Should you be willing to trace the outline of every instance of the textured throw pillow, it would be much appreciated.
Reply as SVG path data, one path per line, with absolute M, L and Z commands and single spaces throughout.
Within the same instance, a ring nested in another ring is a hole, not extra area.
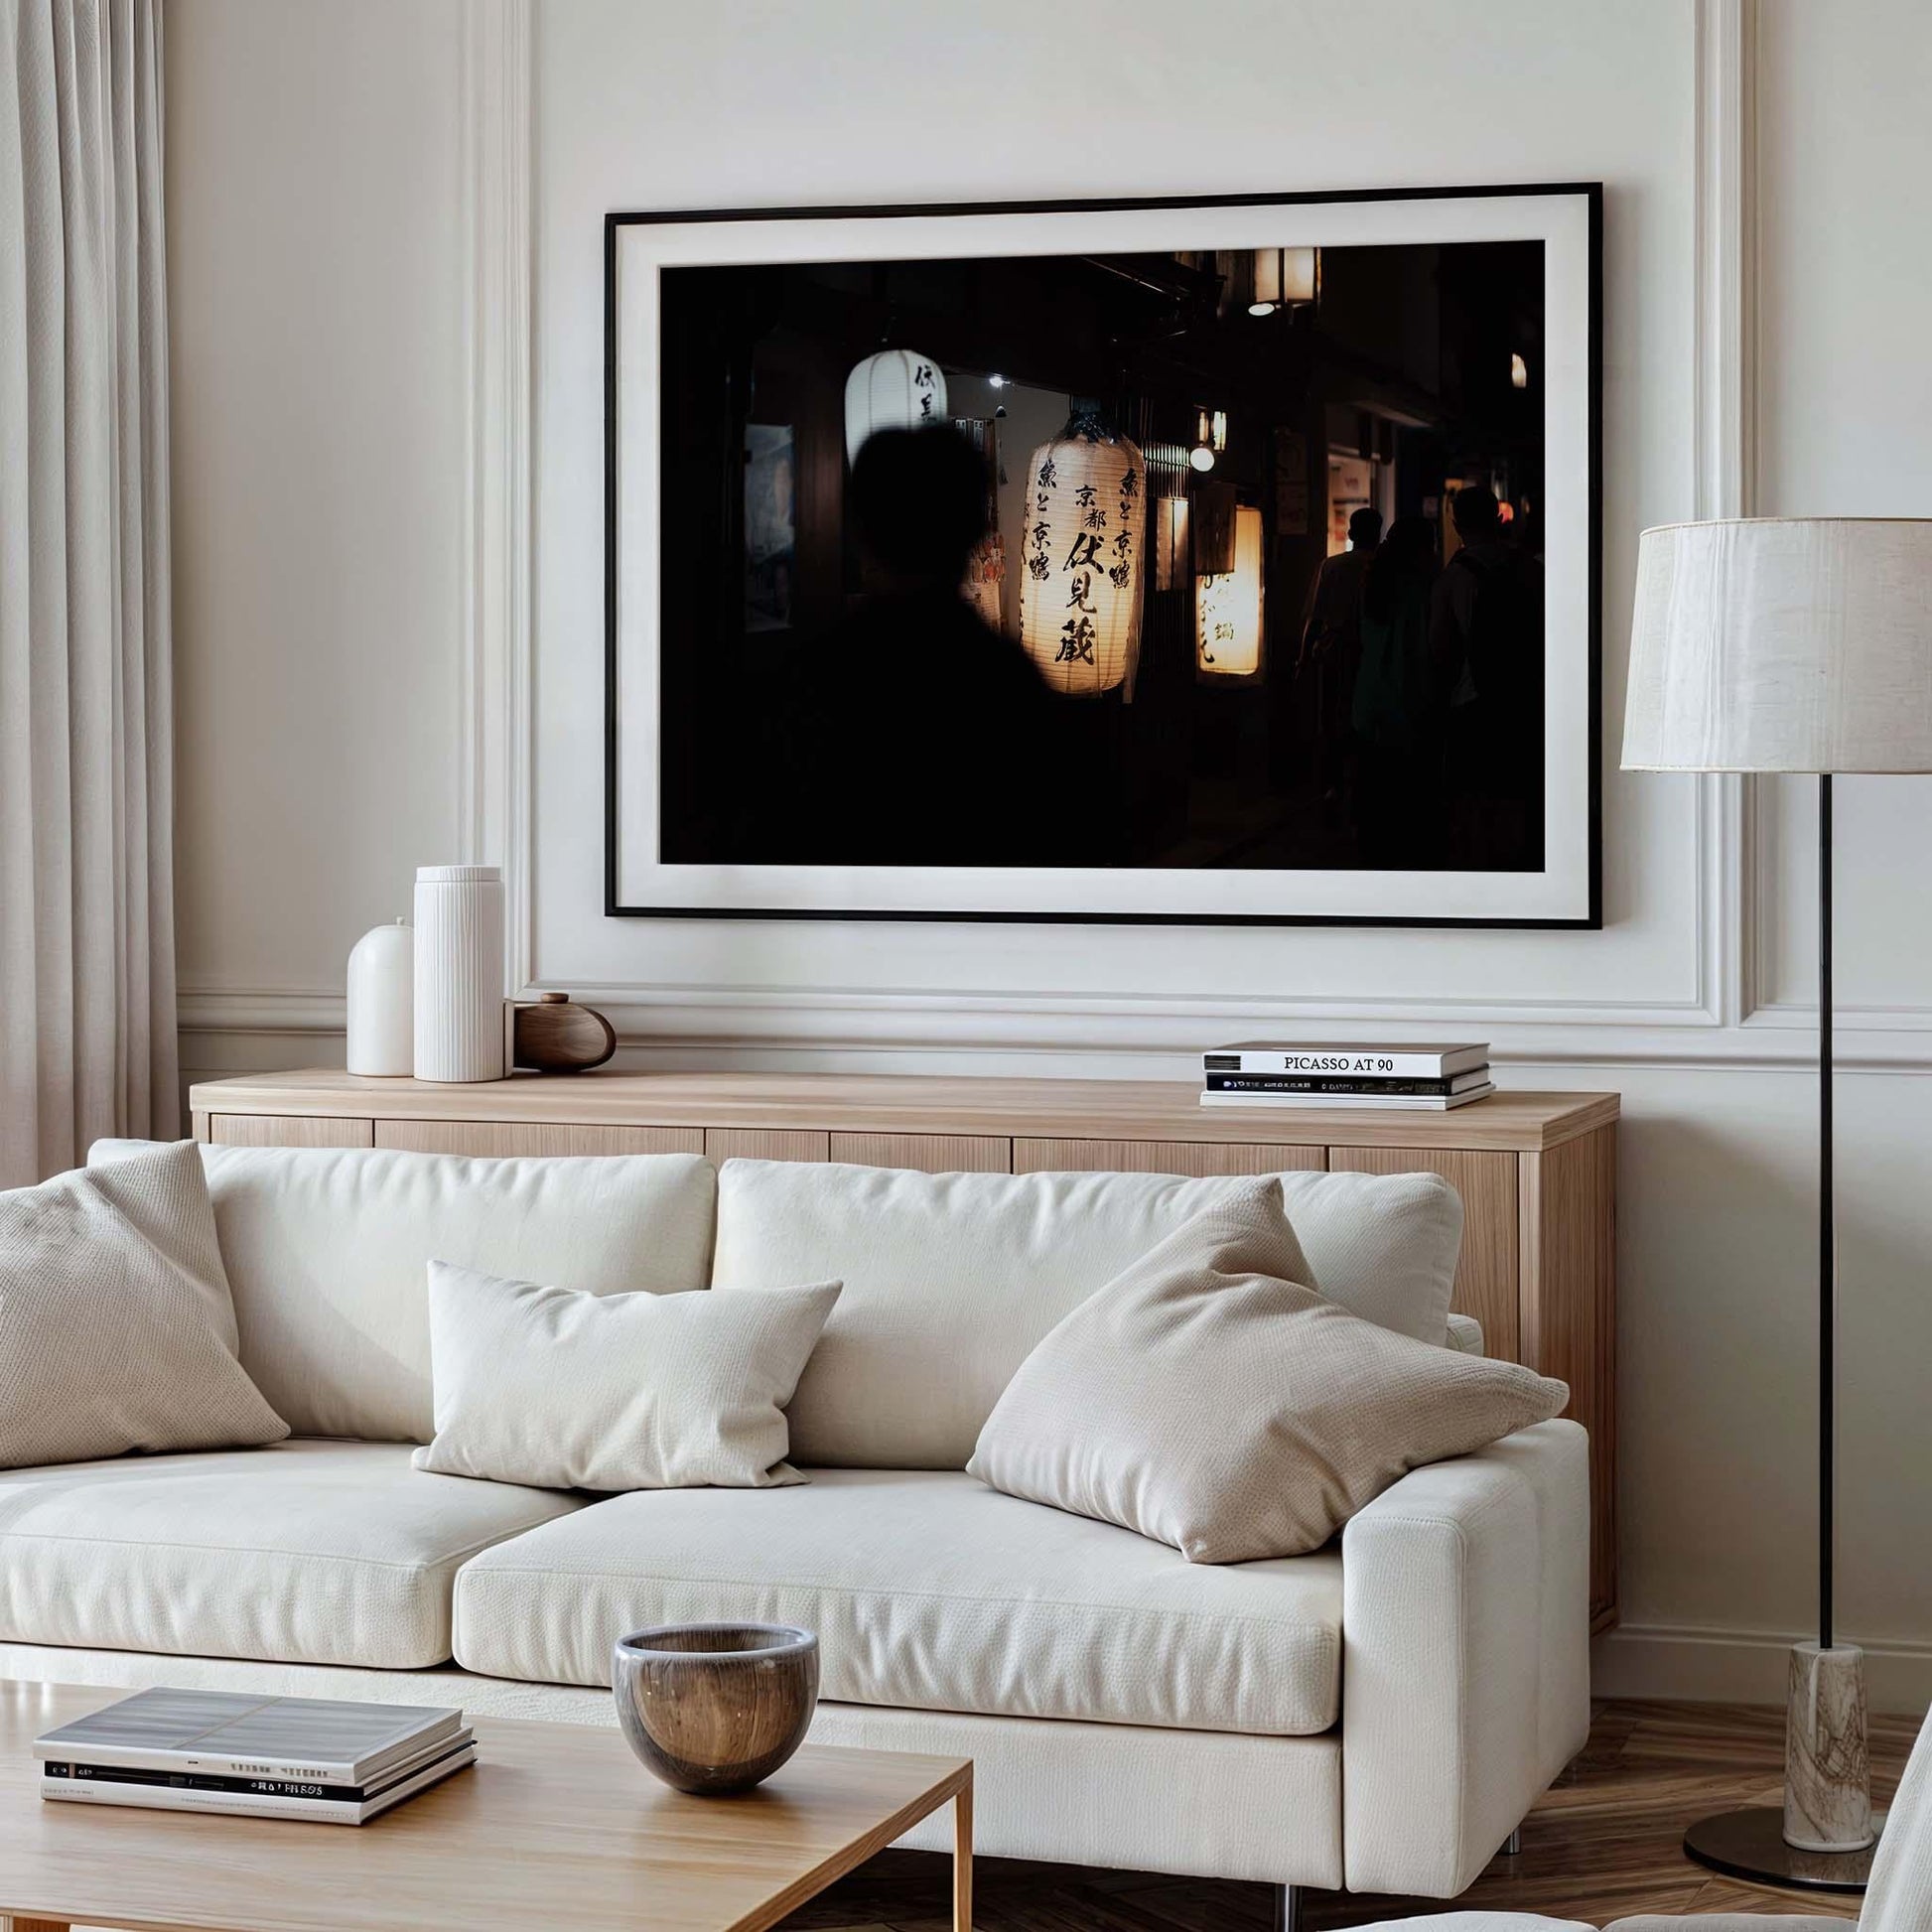
M 1270 1180 L 1232 1193 L 1172 1234 L 1062 1319 L 1022 1364 L 982 1431 L 968 1470 L 997 1490 L 1123 1526 L 1178 1548 L 1192 1562 L 1225 1563 L 1295 1555 L 1320 1548 L 1366 1503 L 1413 1467 L 1474 1449 L 1563 1409 L 1568 1388 L 1514 1364 L 1470 1357 L 1376 1326 L 1275 1271 L 1288 1227 L 1279 1187 Z
M 434 1260 L 428 1266 L 435 1437 L 413 1459 L 420 1469 L 533 1486 L 610 1492 L 695 1486 L 766 1487 L 804 1481 L 789 1464 L 785 1408 L 840 1290 L 837 1283 L 723 1296 L 708 1291 L 601 1295 L 502 1279 Z
M 110 1457 L 130 1450 L 173 1451 L 261 1446 L 290 1433 L 239 1365 L 234 1313 L 199 1149 L 185 1142 L 153 1148 L 104 1170 L 67 1173 L 39 1185 L 0 1193 L 0 1466 L 19 1467 Z

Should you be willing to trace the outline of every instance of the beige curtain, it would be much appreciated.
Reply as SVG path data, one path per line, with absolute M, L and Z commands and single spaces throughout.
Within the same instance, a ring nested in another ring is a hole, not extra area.
M 78 1162 L 95 1136 L 173 1136 L 178 1118 L 173 933 L 170 612 L 160 0 L 0 0 L 0 1185 L 19 1185 Z

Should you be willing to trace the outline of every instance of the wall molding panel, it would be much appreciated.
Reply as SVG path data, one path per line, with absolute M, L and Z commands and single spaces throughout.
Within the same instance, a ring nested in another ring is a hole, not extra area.
M 466 863 L 497 863 L 505 873 L 507 977 L 519 992 L 529 979 L 531 904 L 529 840 L 533 786 L 530 730 L 533 663 L 531 485 L 532 200 L 534 137 L 532 95 L 533 0 L 466 0 L 461 44 L 465 204 L 463 211 L 466 373 L 464 645 L 458 719 L 458 818 Z
M 650 1052 L 844 1054 L 912 1050 L 1153 1056 L 1197 1051 L 1201 1025 L 1319 1027 L 1383 1015 L 1391 1031 L 1453 1024 L 1490 1030 L 1501 1056 L 1690 1064 L 1781 1063 L 1788 1056 L 1765 1041 L 1714 1043 L 1748 1012 L 1748 815 L 1737 779 L 1699 779 L 1695 808 L 1696 925 L 1691 983 L 1683 1000 L 1448 1002 L 1422 994 L 1368 1001 L 1337 992 L 1222 1002 L 1134 994 L 1103 1002 L 1013 988 L 993 996 L 884 987 L 737 988 L 579 976 L 566 961 L 539 961 L 531 842 L 536 776 L 530 749 L 533 637 L 528 615 L 530 563 L 521 562 L 512 669 L 471 680 L 479 714 L 464 721 L 467 740 L 506 748 L 499 760 L 477 759 L 479 839 L 499 825 L 509 890 L 510 983 L 522 993 L 537 979 L 609 1012 L 627 1047 Z M 1697 0 L 1697 462 L 1700 514 L 1747 500 L 1755 399 L 1751 343 L 1752 61 L 1756 0 Z M 475 298 L 508 308 L 474 325 L 481 342 L 524 339 L 520 423 L 507 405 L 490 421 L 502 434 L 474 441 L 474 461 L 517 460 L 525 483 L 530 456 L 528 279 L 479 277 Z M 531 260 L 528 182 L 477 225 L 496 249 Z M 529 0 L 472 0 L 483 14 L 519 16 L 527 65 Z M 519 578 L 489 545 L 480 545 L 480 562 L 491 585 Z M 530 541 L 526 496 L 518 531 L 492 524 L 494 542 Z M 486 475 L 471 480 L 472 500 L 487 504 L 494 486 Z

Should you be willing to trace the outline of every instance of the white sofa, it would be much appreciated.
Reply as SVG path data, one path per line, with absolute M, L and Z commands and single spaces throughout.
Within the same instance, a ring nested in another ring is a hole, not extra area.
M 1058 1317 L 1227 1182 L 1132 1174 L 931 1175 L 682 1157 L 487 1161 L 368 1151 L 210 1148 L 205 1152 L 246 1367 L 296 1433 L 271 1449 L 137 1458 L 0 1473 L 0 1674 L 108 1685 L 181 1684 L 460 1704 L 473 1712 L 608 1723 L 611 1641 L 650 1621 L 724 1616 L 804 1622 L 823 1640 L 818 1741 L 970 1754 L 979 1765 L 978 1840 L 985 1853 L 1318 1886 L 1450 1897 L 1470 1883 L 1587 1732 L 1587 1441 L 1576 1425 L 1553 1421 L 1403 1479 L 1352 1520 L 1336 1547 L 1295 1559 L 1210 1568 L 1128 1532 L 992 1492 L 962 1472 L 980 1425 L 1018 1364 Z M 602 1499 L 418 1473 L 408 1459 L 431 1426 L 425 1264 L 433 1257 L 592 1290 L 757 1287 L 841 1276 L 848 1284 L 788 1413 L 804 1488 L 647 1492 Z M 1283 1188 L 1318 1285 L 1411 1324 L 1460 1231 L 1455 1195 L 1433 1177 L 1286 1174 Z M 1449 1322 L 1442 1339 L 1478 1346 L 1471 1323 Z

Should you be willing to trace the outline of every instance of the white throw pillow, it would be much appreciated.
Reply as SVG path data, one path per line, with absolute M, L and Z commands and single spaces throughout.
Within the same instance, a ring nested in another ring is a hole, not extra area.
M 1179 1549 L 1191 1562 L 1228 1563 L 1299 1555 L 1321 1547 L 1361 1508 L 1413 1467 L 1469 1451 L 1562 1411 L 1568 1387 L 1514 1364 L 1486 1360 L 1407 1337 L 1360 1318 L 1279 1272 L 1286 1242 L 1293 1239 L 1278 1187 L 1268 1180 L 1229 1194 L 1168 1237 L 1066 1316 L 1024 1362 L 987 1422 L 968 1469 L 997 1490 L 1123 1526 Z
M 785 1408 L 840 1290 L 836 1283 L 724 1297 L 707 1292 L 598 1294 L 503 1279 L 434 1260 L 429 1265 L 429 1307 L 436 1434 L 412 1458 L 419 1469 L 533 1486 L 610 1492 L 695 1486 L 765 1487 L 804 1481 L 789 1464 Z
M 201 1159 L 194 1142 L 157 1147 L 105 1170 L 66 1173 L 39 1185 L 0 1193 L 0 1466 L 21 1467 L 104 1458 L 131 1450 L 170 1451 L 254 1447 L 284 1439 L 290 1431 L 239 1366 L 234 1312 Z
M 1169 1233 L 1253 1177 L 1190 1178 L 1138 1173 L 930 1173 L 842 1165 L 729 1160 L 720 1171 L 714 1285 L 723 1293 L 836 1277 L 845 1288 L 789 1412 L 794 1456 L 804 1463 L 881 1468 L 962 1468 L 995 1403 L 1027 1355 L 1060 1318 Z M 1279 1175 L 1289 1217 L 1309 1267 L 1293 1275 L 1358 1314 L 1425 1341 L 1443 1344 L 1463 1223 L 1461 1198 L 1436 1173 L 1293 1173 Z

